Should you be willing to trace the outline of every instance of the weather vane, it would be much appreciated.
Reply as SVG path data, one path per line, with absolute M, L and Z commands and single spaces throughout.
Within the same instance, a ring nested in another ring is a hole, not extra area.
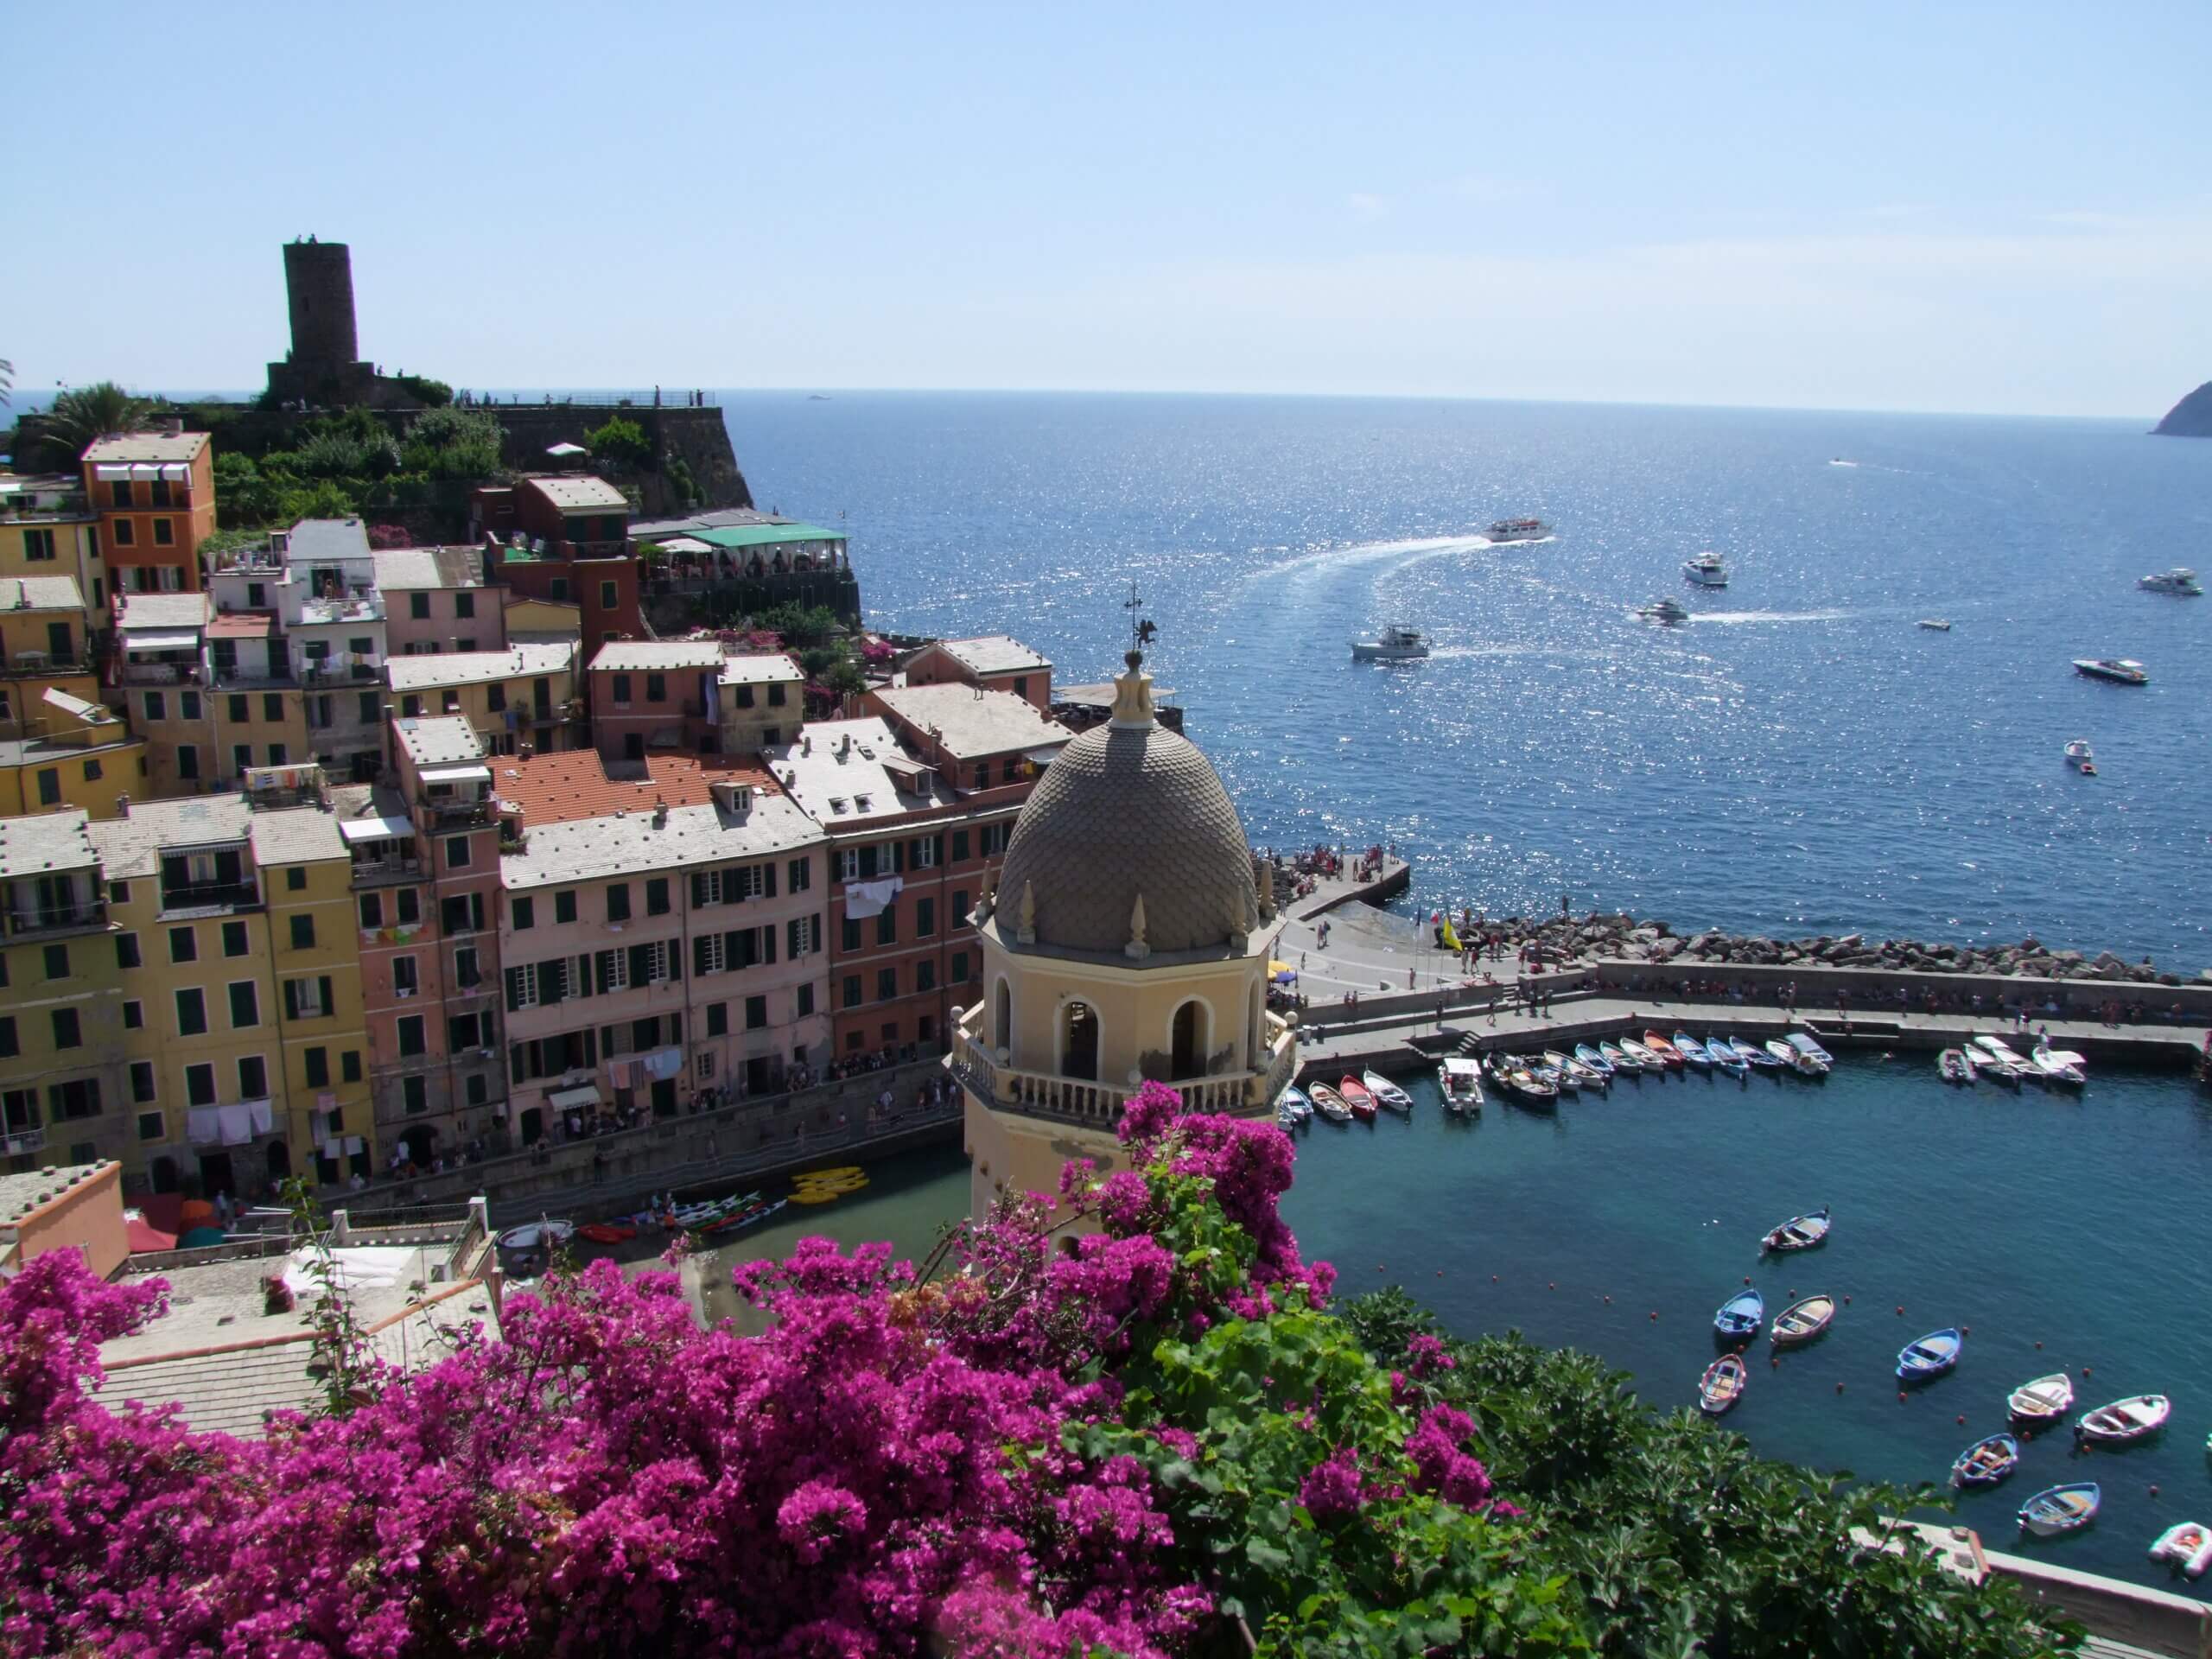
M 1129 616 L 1132 650 L 1142 651 L 1156 637 L 1157 625 L 1140 614 L 1145 607 L 1145 602 L 1138 594 L 1135 583 L 1132 581 L 1128 598 L 1122 602 L 1122 607 Z

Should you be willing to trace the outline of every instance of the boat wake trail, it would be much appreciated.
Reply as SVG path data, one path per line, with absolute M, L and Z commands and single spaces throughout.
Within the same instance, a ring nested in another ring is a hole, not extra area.
M 1425 557 L 1485 550 L 1491 545 L 1483 536 L 1473 534 L 1461 536 L 1408 538 L 1358 543 L 1303 554 L 1281 563 L 1265 565 L 1248 574 L 1247 580 L 1311 576 L 1334 570 L 1395 561 L 1414 562 Z
M 1796 613 L 1774 611 L 1693 612 L 1693 620 L 1697 624 L 1715 623 L 1727 625 L 1751 623 L 1808 623 L 1846 620 L 1851 613 L 1840 609 Z

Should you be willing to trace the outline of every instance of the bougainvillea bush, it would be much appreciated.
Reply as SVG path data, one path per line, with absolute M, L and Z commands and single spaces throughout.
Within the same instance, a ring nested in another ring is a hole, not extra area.
M 1402 1298 L 1332 1312 L 1328 1268 L 1304 1262 L 1276 1208 L 1293 1172 L 1290 1143 L 1273 1127 L 1179 1113 L 1173 1094 L 1150 1085 L 1129 1103 L 1121 1131 L 1134 1169 L 1068 1168 L 1062 1191 L 1098 1224 L 1086 1236 L 1047 1230 L 1033 1198 L 960 1235 L 925 1268 L 810 1239 L 787 1261 L 740 1268 L 739 1287 L 773 1317 L 763 1336 L 696 1330 L 671 1274 L 625 1276 L 603 1262 L 508 1302 L 502 1341 L 474 1343 L 423 1374 L 363 1377 L 318 1418 L 281 1420 L 263 1442 L 189 1433 L 159 1414 L 111 1413 L 99 1402 L 98 1344 L 159 1313 L 158 1291 L 99 1285 L 65 1255 L 42 1257 L 0 1289 L 0 1645 L 19 1655 L 602 1654 L 1099 1656 L 1544 1654 L 1596 1650 L 1680 1654 L 1718 1634 L 1730 1653 L 1814 1651 L 1824 1609 L 1861 1653 L 1921 1651 L 1905 1636 L 1936 1632 L 1946 1653 L 2028 1654 L 2037 1638 L 2011 1598 L 1957 1586 L 1901 1558 L 1854 1570 L 1844 1499 L 1817 1491 L 1777 1516 L 1779 1476 L 1746 1498 L 1732 1487 L 1756 1466 L 1734 1438 L 1682 1426 L 1682 1468 L 1638 1459 L 1658 1428 L 1599 1373 L 1551 1372 L 1533 1349 L 1448 1343 Z M 1868 1640 L 1895 1618 L 1901 1646 Z

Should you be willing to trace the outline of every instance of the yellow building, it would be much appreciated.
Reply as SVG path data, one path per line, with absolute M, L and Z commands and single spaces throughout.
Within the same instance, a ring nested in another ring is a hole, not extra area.
M 113 651 L 106 665 L 105 699 L 111 707 L 122 710 L 134 732 L 148 740 L 149 777 L 133 799 L 195 795 L 211 790 L 223 773 L 218 769 L 213 709 L 217 696 L 245 695 L 210 693 L 205 683 L 206 632 L 213 615 L 205 593 L 125 595 L 118 601 Z M 228 777 L 238 775 L 234 760 Z
M 582 611 L 578 604 L 508 593 L 502 607 L 505 637 L 510 645 L 563 640 L 582 640 Z
M 0 739 L 0 817 L 82 810 L 99 819 L 116 817 L 125 797 L 145 792 L 148 744 L 102 708 L 59 692 L 41 692 L 41 702 L 56 729 L 30 739 Z M 74 709 L 56 702 L 55 698 L 65 698 Z
M 1133 652 L 1109 722 L 1081 734 L 1059 752 L 1016 820 L 997 888 L 976 910 L 983 1000 L 958 1016 L 950 1066 L 963 1087 L 973 1211 L 980 1218 L 1004 1190 L 1054 1194 L 1063 1162 L 1081 1154 L 1109 1169 L 1121 1155 L 1113 1135 L 1122 1101 L 1145 1079 L 1164 1081 L 1181 1092 L 1187 1109 L 1253 1116 L 1269 1110 L 1296 1071 L 1295 1033 L 1265 1007 L 1266 969 L 1274 931 L 1271 895 L 1263 902 L 1241 822 L 1212 768 L 1197 747 L 1154 721 L 1151 681 Z
M 3 1118 L 5 1168 L 18 1172 L 121 1156 L 130 1145 L 130 1116 L 118 1087 L 122 1026 L 121 966 L 130 947 L 111 934 L 98 849 L 82 811 L 63 810 L 43 816 L 0 819 L 0 1118 Z
M 100 552 L 97 515 L 92 509 L 81 479 L 76 476 L 0 474 L 0 578 L 22 576 L 68 576 L 104 618 L 110 591 Z
M 325 1185 L 376 1168 L 352 860 L 334 814 L 315 804 L 254 811 L 248 838 L 266 906 L 264 917 L 276 983 L 273 1011 L 282 1058 L 272 1083 L 279 1090 L 276 1119 L 294 1170 Z M 256 804 L 276 791 L 268 773 L 249 779 Z
M 0 575 L 0 737 L 29 738 L 82 727 L 68 703 L 49 703 L 43 694 L 56 690 L 78 703 L 95 703 L 99 693 L 91 665 L 89 618 L 76 578 L 68 575 Z
M 156 1191 L 175 1190 L 191 1174 L 207 1195 L 224 1190 L 252 1200 L 267 1197 L 270 1180 L 290 1172 L 289 1124 L 283 1116 L 284 1050 L 264 883 L 252 856 L 252 813 L 242 795 L 226 794 L 186 800 L 133 802 L 124 817 L 92 823 L 87 830 L 108 883 L 108 913 L 111 924 L 131 940 L 123 987 L 120 1055 L 128 1107 L 137 1123 L 133 1164 L 143 1164 Z
M 391 701 L 401 718 L 457 716 L 467 721 L 491 754 L 514 754 L 521 743 L 531 743 L 538 753 L 589 746 L 588 728 L 571 721 L 577 646 L 565 640 L 517 644 L 504 651 L 437 653 L 388 658 Z

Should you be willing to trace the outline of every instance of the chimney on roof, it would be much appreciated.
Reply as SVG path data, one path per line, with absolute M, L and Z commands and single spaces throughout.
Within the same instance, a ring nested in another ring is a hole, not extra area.
M 669 809 L 664 801 L 657 799 L 652 817 L 652 824 L 655 829 L 664 829 L 667 825 L 669 818 Z
M 161 418 L 158 423 L 158 429 L 163 435 L 173 437 L 181 436 L 183 428 L 181 416 L 168 416 Z
M 120 793 L 117 798 L 117 810 L 118 816 L 126 818 L 130 816 L 130 798 L 128 793 Z

